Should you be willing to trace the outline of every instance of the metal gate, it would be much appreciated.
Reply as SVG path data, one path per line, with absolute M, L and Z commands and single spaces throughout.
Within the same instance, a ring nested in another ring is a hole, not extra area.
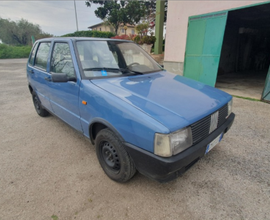
M 223 12 L 219 13 L 211 14 L 199 16 L 189 18 L 188 31 L 187 38 L 185 59 L 184 66 L 184 76 L 198 81 L 202 82 L 211 86 L 215 86 L 217 75 L 221 51 L 225 29 L 227 18 L 228 12 Z

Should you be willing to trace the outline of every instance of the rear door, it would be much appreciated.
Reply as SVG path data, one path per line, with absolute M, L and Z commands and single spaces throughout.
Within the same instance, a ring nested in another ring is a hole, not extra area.
M 82 131 L 80 120 L 79 103 L 79 99 L 80 81 L 75 71 L 74 64 L 75 58 L 75 54 L 71 52 L 69 42 L 54 42 L 51 56 L 50 69 L 50 73 L 51 75 L 55 73 L 62 74 L 66 74 L 71 81 L 65 82 L 54 82 L 50 81 L 49 86 L 49 95 L 51 104 L 53 111 L 57 116 L 70 125 L 76 129 Z
M 50 111 L 52 111 L 52 109 L 49 98 L 48 86 L 49 82 L 47 81 L 50 76 L 50 75 L 47 70 L 48 68 L 48 59 L 50 51 L 51 42 L 42 42 L 36 44 L 32 52 L 27 68 L 28 76 L 30 79 L 30 83 L 34 90 L 37 94 L 43 106 Z
M 198 16 L 189 18 L 187 39 L 186 48 L 185 60 L 184 65 L 184 76 L 198 81 L 202 82 L 211 86 L 215 86 L 219 63 L 221 50 L 225 29 L 227 18 L 227 12 Z

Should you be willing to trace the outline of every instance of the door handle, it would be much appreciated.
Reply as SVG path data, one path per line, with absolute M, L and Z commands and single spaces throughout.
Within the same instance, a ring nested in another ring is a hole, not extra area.
M 34 74 L 34 70 L 32 68 L 29 72 L 32 74 Z
M 51 81 L 51 79 L 52 78 L 48 77 L 43 78 L 47 81 Z

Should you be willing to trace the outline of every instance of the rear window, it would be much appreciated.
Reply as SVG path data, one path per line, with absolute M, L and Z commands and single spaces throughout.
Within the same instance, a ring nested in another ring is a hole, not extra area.
M 37 45 L 39 44 L 35 44 L 34 48 L 33 49 L 29 60 L 29 64 L 32 65 L 34 64 L 34 58 L 36 53 Z
M 44 43 L 40 43 L 37 53 L 35 61 L 35 67 L 36 67 L 46 70 L 48 57 L 49 55 L 50 46 L 50 42 L 42 42 Z

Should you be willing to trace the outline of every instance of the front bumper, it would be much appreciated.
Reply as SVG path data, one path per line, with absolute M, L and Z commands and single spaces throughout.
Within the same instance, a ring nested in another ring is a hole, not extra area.
M 160 182 L 167 182 L 176 178 L 183 173 L 205 155 L 207 145 L 223 132 L 226 133 L 230 128 L 235 118 L 235 114 L 231 113 L 227 120 L 218 128 L 213 132 L 206 138 L 197 144 L 187 149 L 183 152 L 171 157 L 166 158 L 158 156 L 128 143 L 125 143 L 126 149 L 133 160 L 138 171 L 144 175 Z

